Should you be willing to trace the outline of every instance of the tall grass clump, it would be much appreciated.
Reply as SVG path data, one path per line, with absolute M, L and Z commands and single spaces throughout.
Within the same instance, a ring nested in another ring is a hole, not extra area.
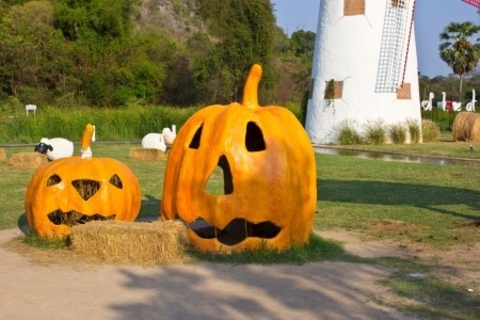
M 364 133 L 365 139 L 367 144 L 374 144 L 376 145 L 385 144 L 387 140 L 387 129 L 385 125 L 381 119 L 376 119 L 378 120 L 373 120 L 367 121 L 364 125 Z
M 62 137 L 74 141 L 79 141 L 86 123 L 90 123 L 96 126 L 96 138 L 100 141 L 132 141 L 139 140 L 146 134 L 150 132 L 161 132 L 163 128 L 175 125 L 180 128 L 200 107 L 181 108 L 133 105 L 123 108 L 77 108 L 73 109 L 57 108 L 47 106 L 38 108 L 35 116 L 27 115 L 23 112 L 14 114 L 2 122 L 2 129 L 0 133 L 0 141 L 7 143 L 36 143 L 43 137 Z
M 451 131 L 451 125 L 458 114 L 457 112 L 448 112 L 444 110 L 441 108 L 435 108 L 435 106 L 432 110 L 428 110 L 428 111 L 422 109 L 421 113 L 422 119 L 427 119 L 431 120 L 437 124 L 439 125 L 441 131 Z
M 424 119 L 422 121 L 422 132 L 423 142 L 435 142 L 439 141 L 441 134 L 440 127 L 434 122 L 430 120 Z
M 402 144 L 405 142 L 406 138 L 406 129 L 405 125 L 401 123 L 396 123 L 398 124 L 391 124 L 389 127 L 389 132 L 391 141 L 395 144 Z
M 407 122 L 408 131 L 410 136 L 410 143 L 415 143 L 415 144 L 420 142 L 421 133 L 421 129 L 419 124 L 417 120 L 413 119 L 408 119 Z
M 363 144 L 363 139 L 358 131 L 355 126 L 354 123 L 346 120 L 339 124 L 337 128 L 338 138 L 338 144 L 343 145 L 350 145 Z

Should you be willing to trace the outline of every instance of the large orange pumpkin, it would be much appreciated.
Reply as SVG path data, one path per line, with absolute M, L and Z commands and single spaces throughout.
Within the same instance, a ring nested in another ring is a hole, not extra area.
M 95 220 L 109 220 L 134 221 L 138 215 L 141 201 L 140 185 L 135 175 L 125 164 L 117 160 L 109 158 L 95 158 L 91 156 L 90 143 L 94 128 L 89 123 L 82 136 L 82 156 L 75 156 L 52 161 L 42 166 L 35 172 L 30 181 L 27 189 L 25 203 L 25 210 L 27 221 L 32 231 L 42 238 L 63 238 L 69 234 L 73 225 Z
M 293 245 L 307 242 L 310 236 L 316 205 L 316 170 L 313 148 L 305 131 L 295 116 L 286 108 L 275 106 L 259 107 L 257 97 L 257 91 L 262 72 L 261 65 L 253 65 L 246 82 L 242 104 L 216 105 L 209 106 L 195 113 L 180 129 L 172 147 L 166 166 L 160 214 L 163 219 L 181 219 L 189 225 L 188 232 L 193 244 L 203 251 L 227 252 L 257 248 L 263 245 L 269 248 L 283 250 Z M 206 191 L 207 182 L 218 166 L 223 170 L 224 194 L 212 194 Z

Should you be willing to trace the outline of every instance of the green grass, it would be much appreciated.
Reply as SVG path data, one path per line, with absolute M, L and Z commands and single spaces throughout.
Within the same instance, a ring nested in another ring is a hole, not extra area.
M 96 126 L 96 135 L 98 140 L 105 141 L 134 141 L 139 140 L 146 134 L 150 132 L 161 132 L 162 128 L 176 125 L 179 129 L 193 113 L 200 109 L 200 107 L 180 108 L 152 106 L 134 106 L 120 109 L 104 108 L 92 108 L 62 109 L 45 106 L 39 109 L 35 116 L 27 116 L 19 109 L 14 113 L 0 112 L 0 125 L 2 129 L 0 133 L 0 141 L 12 143 L 36 143 L 43 137 L 63 137 L 75 142 L 79 141 L 86 124 L 90 123 Z
M 314 234 L 312 234 L 308 243 L 304 245 L 298 245 L 282 252 L 275 250 L 270 250 L 266 248 L 261 248 L 257 250 L 249 250 L 227 254 L 207 253 L 203 253 L 196 250 L 192 251 L 192 255 L 199 260 L 220 263 L 229 263 L 236 264 L 241 263 L 270 264 L 283 263 L 299 265 L 306 263 L 315 261 L 336 260 L 352 260 L 352 258 L 345 254 L 340 242 L 331 240 L 326 240 Z
M 361 231 L 365 238 L 388 239 L 411 241 L 420 241 L 433 246 L 447 246 L 459 243 L 455 238 L 468 242 L 480 241 L 480 236 L 474 228 L 461 228 L 460 225 L 480 219 L 479 204 L 480 186 L 477 181 L 480 177 L 480 170 L 473 170 L 468 166 L 443 166 L 430 164 L 402 163 L 328 155 L 317 155 L 318 173 L 318 195 L 319 199 L 315 221 L 316 228 L 328 230 L 339 228 Z
M 364 240 L 392 240 L 399 244 L 420 243 L 427 250 L 447 249 L 459 244 L 469 245 L 480 242 L 480 234 L 477 228 L 467 225 L 480 220 L 480 170 L 473 166 L 450 165 L 446 166 L 427 164 L 393 162 L 344 156 L 316 154 L 317 170 L 318 203 L 314 223 L 315 230 L 347 229 L 361 235 Z M 366 259 L 344 254 L 341 243 L 323 239 L 313 234 L 309 243 L 280 253 L 263 249 L 257 251 L 236 253 L 230 255 L 193 253 L 198 259 L 215 262 L 238 263 L 281 263 L 300 264 L 315 261 L 343 261 L 381 264 L 398 270 L 394 276 L 380 282 L 399 296 L 418 303 L 393 302 L 393 306 L 403 311 L 410 312 L 432 319 L 442 318 L 455 319 L 474 319 L 477 306 L 471 295 L 466 295 L 464 287 L 433 277 L 412 281 L 405 276 L 411 272 L 422 272 L 428 275 L 432 273 L 435 267 L 423 265 L 415 259 L 382 258 Z M 107 144 L 97 143 L 92 146 L 94 156 L 115 158 L 127 164 L 139 179 L 142 191 L 142 203 L 140 217 L 158 217 L 163 185 L 164 161 L 133 160 L 128 158 L 129 151 L 135 144 Z M 0 229 L 6 229 L 25 224 L 24 207 L 25 190 L 35 169 L 14 169 L 5 161 L 0 163 L 0 200 L 3 204 L 0 219 Z M 445 135 L 440 142 L 404 145 L 374 145 L 354 147 L 402 153 L 429 154 L 480 159 L 480 143 L 474 143 L 474 151 L 470 151 L 467 143 L 452 143 Z M 5 148 L 8 158 L 15 152 L 31 151 L 32 147 Z M 220 188 L 221 178 L 217 173 L 208 188 L 214 191 Z M 33 245 L 43 247 L 55 246 L 27 237 L 25 241 Z
M 413 314 L 424 319 L 479 319 L 478 304 L 478 295 L 470 293 L 465 286 L 453 284 L 438 278 L 432 276 L 427 272 L 432 270 L 424 269 L 424 278 L 414 279 L 408 277 L 409 271 L 402 269 L 389 278 L 379 281 L 380 284 L 389 288 L 400 298 L 404 298 L 404 300 L 400 299 L 395 302 L 387 304 L 398 309 L 403 312 Z M 422 266 L 417 266 L 416 270 L 410 272 L 418 272 L 418 270 L 422 270 Z
M 87 123 L 95 124 L 97 139 L 101 141 L 138 141 L 146 134 L 152 132 L 161 132 L 163 128 L 175 125 L 179 128 L 197 111 L 207 106 L 194 106 L 186 108 L 180 108 L 152 105 L 148 106 L 131 106 L 123 108 L 64 108 L 65 109 L 46 106 L 40 107 L 35 116 L 31 115 L 27 116 L 23 108 L 12 110 L 3 110 L 0 105 L 0 143 L 36 143 L 43 137 L 62 137 L 75 142 L 80 141 L 81 135 Z M 287 107 L 297 118 L 301 117 L 301 111 L 298 105 L 290 104 Z
M 321 230 L 329 230 L 337 228 L 346 228 L 362 231 L 366 238 L 388 238 L 399 240 L 421 241 L 434 246 L 446 246 L 458 243 L 458 239 L 464 242 L 479 241 L 478 233 L 459 226 L 480 219 L 479 207 L 480 171 L 468 166 L 453 165 L 443 166 L 430 164 L 402 163 L 342 156 L 316 154 L 317 166 L 318 201 L 315 228 Z M 133 160 L 128 158 L 129 150 L 137 145 L 127 144 L 98 144 L 92 146 L 94 156 L 115 158 L 127 164 L 139 179 L 142 191 L 142 204 L 140 217 L 158 217 L 163 184 L 164 161 Z M 26 188 L 35 169 L 14 169 L 5 161 L 0 163 L 0 196 L 3 206 L 0 224 L 1 229 L 11 228 L 19 224 L 25 224 L 24 209 L 24 200 Z M 432 152 L 436 152 L 435 144 L 408 145 L 418 153 L 419 147 L 427 148 Z M 7 158 L 15 152 L 28 151 L 32 148 L 6 148 Z M 453 154 L 461 144 L 449 143 L 450 148 L 445 148 L 444 153 Z M 214 185 L 207 188 L 220 188 L 221 178 L 212 180 Z M 404 145 L 396 145 L 400 150 Z
M 30 246 L 47 250 L 68 249 L 69 247 L 69 243 L 63 239 L 53 239 L 47 240 L 49 241 L 39 238 L 36 234 L 36 233 L 30 231 L 26 235 L 22 240 L 23 242 L 24 243 Z

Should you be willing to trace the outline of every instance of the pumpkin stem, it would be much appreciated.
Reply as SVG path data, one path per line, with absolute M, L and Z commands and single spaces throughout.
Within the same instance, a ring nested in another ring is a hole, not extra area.
M 259 107 L 258 102 L 258 95 L 257 97 L 258 90 L 258 86 L 262 73 L 262 67 L 258 64 L 254 64 L 251 69 L 247 78 L 244 90 L 242 105 L 250 109 L 254 109 Z
M 92 156 L 92 152 L 90 146 L 90 144 L 94 135 L 95 131 L 95 127 L 90 124 L 87 124 L 84 131 L 83 132 L 81 140 L 81 158 L 91 158 Z

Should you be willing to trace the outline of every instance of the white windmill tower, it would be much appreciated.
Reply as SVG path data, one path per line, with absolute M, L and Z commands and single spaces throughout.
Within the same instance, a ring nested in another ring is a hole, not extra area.
M 336 143 L 338 139 L 338 127 L 344 123 L 356 124 L 360 128 L 371 121 L 381 121 L 386 125 L 414 121 L 421 127 L 421 116 L 418 81 L 417 58 L 413 18 L 415 4 L 415 0 L 320 0 L 318 24 L 306 120 L 306 130 L 312 142 L 318 144 Z M 461 0 L 479 8 L 480 0 Z
M 338 126 L 346 122 L 357 125 L 360 130 L 362 126 L 372 121 L 381 121 L 386 125 L 415 120 L 421 127 L 421 115 L 418 82 L 416 50 L 413 28 L 413 16 L 415 0 L 320 0 L 320 7 L 309 99 L 307 108 L 306 129 L 312 143 L 320 144 L 337 143 Z

